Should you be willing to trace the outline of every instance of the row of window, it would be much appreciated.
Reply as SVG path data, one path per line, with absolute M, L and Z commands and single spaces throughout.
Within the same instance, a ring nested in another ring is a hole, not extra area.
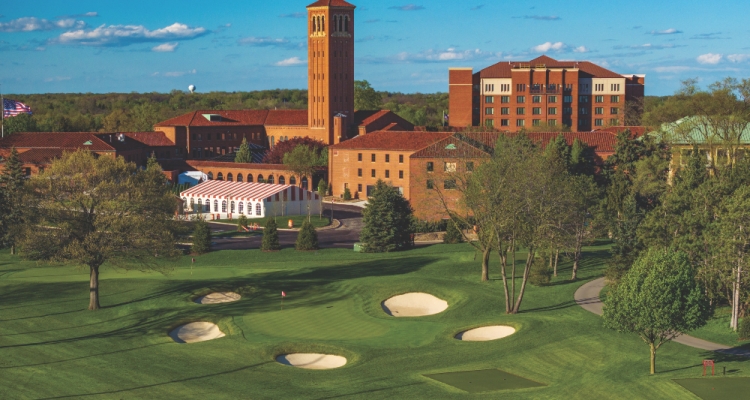
M 404 179 L 404 171 L 399 169 L 398 174 L 398 178 L 400 179 Z M 371 169 L 371 177 L 376 179 L 377 175 L 377 174 L 375 169 Z M 390 170 L 384 170 L 385 178 L 390 178 Z M 361 169 L 358 169 L 358 177 L 363 177 L 363 169 L 359 168 Z
M 237 133 L 216 133 L 215 136 L 209 133 L 205 135 L 205 140 L 214 140 L 213 138 L 215 137 L 215 140 L 234 140 L 238 140 L 238 136 Z M 193 141 L 200 141 L 204 140 L 202 134 L 198 133 L 199 134 L 193 133 L 191 137 Z M 256 139 L 254 140 L 260 139 L 260 133 L 256 132 L 250 134 L 250 139 Z
M 373 153 L 370 158 L 372 163 L 373 162 L 377 162 L 377 155 Z M 403 163 L 404 161 L 404 155 L 399 155 L 398 158 L 398 163 Z M 390 163 L 390 154 L 386 154 L 385 157 L 385 161 L 386 163 Z M 358 153 L 358 160 L 359 162 L 363 161 L 363 153 Z
M 266 179 L 261 173 L 256 178 L 258 183 L 262 183 L 275 184 L 277 179 L 273 175 L 269 175 Z M 302 188 L 307 189 L 308 183 L 308 179 L 303 176 L 301 183 Z M 278 184 L 282 185 L 286 185 L 286 178 L 283 176 L 278 176 Z M 243 182 L 245 178 L 240 172 L 236 177 L 236 182 Z M 296 177 L 292 176 L 289 179 L 289 185 L 297 185 Z M 222 181 L 225 180 L 223 173 L 219 172 L 216 176 L 216 180 Z M 234 177 L 232 173 L 228 173 L 226 177 L 226 181 L 234 181 Z M 247 174 L 247 182 L 254 183 L 254 178 L 252 174 Z M 214 180 L 213 172 L 208 172 L 207 175 L 209 180 Z
M 510 121 L 512 120 L 506 119 L 500 119 L 500 126 L 505 127 L 510 126 Z M 485 122 L 485 127 L 494 127 L 495 125 L 494 120 L 488 118 Z M 541 126 L 543 120 L 539 119 L 532 119 L 532 126 Z M 515 126 L 522 127 L 526 126 L 524 119 L 517 119 Z M 557 120 L 547 120 L 547 126 L 557 126 Z
M 531 96 L 532 103 L 542 103 L 543 96 L 539 95 Z M 610 95 L 610 103 L 620 103 L 620 95 Z M 551 95 L 553 96 L 547 96 L 547 103 L 558 103 L 558 96 Z M 495 103 L 495 96 L 485 96 L 485 104 L 491 104 Z M 511 96 L 500 96 L 500 103 L 510 103 Z M 516 96 L 516 103 L 526 103 L 526 96 Z M 604 103 L 604 95 L 594 96 L 596 103 Z M 584 103 L 589 103 L 589 96 L 579 96 L 579 102 Z M 563 102 L 568 103 L 572 103 L 573 99 L 572 96 L 565 95 L 567 96 L 563 96 Z
M 236 209 L 239 214 L 243 214 L 247 211 L 246 215 L 253 215 L 253 208 L 255 211 L 255 216 L 262 216 L 262 206 L 260 202 L 255 203 L 253 207 L 253 202 L 238 202 L 232 201 L 228 203 L 225 199 L 220 204 L 218 200 L 213 200 L 213 212 L 217 213 L 235 213 Z M 190 209 L 200 212 L 207 213 L 211 213 L 211 201 L 207 198 L 204 203 L 203 199 L 198 199 L 196 204 L 195 199 L 191 198 L 190 201 Z M 187 206 L 187 199 L 183 197 L 183 201 Z
M 443 162 L 443 171 L 445 172 L 452 173 L 457 171 L 457 163 L 453 162 Z M 426 171 L 429 173 L 434 172 L 434 162 L 426 162 Z M 474 162 L 466 162 L 465 167 L 467 172 L 474 172 Z
M 444 180 L 443 183 L 443 188 L 446 190 L 454 190 L 458 187 L 455 180 L 452 180 L 448 179 L 450 180 Z M 426 188 L 429 189 L 433 189 L 435 188 L 435 184 L 433 180 L 427 180 L 426 184 Z
M 595 115 L 605 115 L 605 107 L 597 107 L 593 109 Z M 544 110 L 540 107 L 534 107 L 532 110 L 532 115 L 542 115 Z M 525 111 L 526 107 L 518 107 L 515 111 L 515 115 L 526 115 Z M 485 115 L 495 115 L 495 109 L 492 107 L 485 107 Z M 502 107 L 500 110 L 500 115 L 510 115 L 510 107 Z M 547 115 L 558 115 L 557 108 L 553 107 L 547 109 Z M 615 107 L 611 107 L 609 111 L 611 115 L 619 115 L 619 108 Z M 563 107 L 563 114 L 572 114 L 572 108 L 568 107 Z M 580 108 L 580 114 L 584 115 L 588 113 L 588 108 Z

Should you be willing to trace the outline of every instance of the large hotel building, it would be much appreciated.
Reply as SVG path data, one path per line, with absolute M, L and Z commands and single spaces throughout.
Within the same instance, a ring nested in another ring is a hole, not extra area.
M 506 131 L 516 131 L 534 126 L 555 126 L 566 125 L 573 131 L 588 131 L 608 126 L 625 125 L 626 103 L 642 100 L 644 95 L 645 75 L 621 75 L 587 61 L 558 61 L 547 56 L 541 56 L 530 61 L 522 62 L 503 61 L 475 73 L 471 68 L 453 68 L 449 69 L 450 126 L 457 128 L 480 126 Z

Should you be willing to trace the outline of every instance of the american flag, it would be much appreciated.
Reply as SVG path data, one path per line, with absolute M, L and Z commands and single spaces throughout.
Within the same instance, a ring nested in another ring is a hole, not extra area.
M 31 108 L 23 103 L 8 99 L 3 99 L 3 117 L 6 118 L 13 117 L 23 113 L 28 114 L 32 114 Z

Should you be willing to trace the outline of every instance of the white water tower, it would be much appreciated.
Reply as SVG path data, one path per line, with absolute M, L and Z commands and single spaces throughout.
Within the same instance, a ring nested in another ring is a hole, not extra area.
M 189 88 L 190 93 L 194 93 L 196 89 L 195 85 L 189 85 L 188 90 Z

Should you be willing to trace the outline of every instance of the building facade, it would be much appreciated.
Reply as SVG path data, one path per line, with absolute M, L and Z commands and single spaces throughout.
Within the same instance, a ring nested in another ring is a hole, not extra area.
M 608 126 L 624 126 L 629 116 L 625 112 L 637 112 L 638 107 L 628 107 L 628 102 L 641 102 L 645 92 L 645 75 L 621 75 L 587 61 L 558 61 L 545 55 L 527 62 L 506 61 L 498 63 L 475 73 L 469 68 L 453 68 L 449 69 L 450 117 L 450 126 L 458 128 L 477 126 L 513 132 L 537 126 L 568 126 L 574 131 L 587 131 Z

